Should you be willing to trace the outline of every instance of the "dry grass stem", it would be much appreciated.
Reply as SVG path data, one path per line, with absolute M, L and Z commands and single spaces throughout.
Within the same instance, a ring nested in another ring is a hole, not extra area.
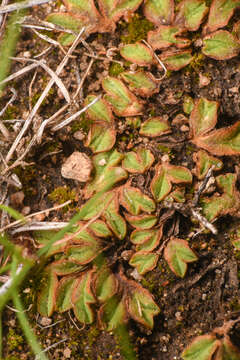
M 24 135 L 31 123 L 33 119 L 40 107 L 43 101 L 48 94 L 49 91 L 54 83 L 53 77 L 49 82 L 41 95 L 32 110 L 25 122 L 21 130 L 17 136 L 10 149 L 5 160 L 7 164 L 11 159 L 20 141 Z M 85 30 L 85 28 L 83 27 L 72 45 L 69 49 L 66 55 L 55 71 L 56 75 L 59 75 L 67 63 L 69 59 L 69 57 L 75 49 L 79 42 L 82 35 Z
M 121 65 L 122 66 L 123 66 L 123 62 L 116 60 L 113 59 L 109 57 L 104 57 L 98 56 L 94 54 L 90 54 L 85 52 L 84 55 L 85 55 L 92 58 L 99 60 L 107 61 L 117 63 Z
M 195 195 L 193 201 L 193 206 L 196 206 L 198 204 L 199 200 L 200 197 L 203 192 L 207 187 L 209 181 L 212 176 L 213 170 L 215 166 L 213 165 L 208 171 L 204 179 L 200 185 L 198 190 Z
M 17 233 L 29 231 L 55 230 L 58 230 L 64 228 L 69 223 L 65 222 L 37 222 L 34 221 L 28 225 L 22 226 L 12 231 L 11 234 L 13 235 Z
M 24 218 L 25 222 L 26 221 L 31 218 L 37 215 L 50 212 L 53 211 L 55 211 L 62 208 L 63 207 L 70 204 L 71 202 L 71 200 L 69 200 L 64 203 L 53 207 L 43 210 L 40 211 L 29 215 Z M 21 223 L 22 223 L 22 220 L 16 220 L 16 221 L 8 225 L 1 229 L 0 228 L 0 233 L 4 231 Z
M 11 90 L 13 94 L 9 101 L 7 103 L 4 107 L 0 112 L 0 116 L 2 116 L 5 112 L 9 105 L 13 102 L 14 102 L 17 96 L 17 94 L 14 88 L 9 89 Z M 0 130 L 5 138 L 8 140 L 10 139 L 10 133 L 6 127 L 0 119 Z
M 36 356 L 35 359 L 35 360 L 39 360 L 41 357 L 40 358 L 41 354 L 42 354 L 48 351 L 53 348 L 54 348 L 60 344 L 68 340 L 68 338 L 67 338 L 60 340 L 60 341 L 49 346 L 42 351 L 41 352 L 41 353 Z
M 66 319 L 62 319 L 60 320 L 59 320 L 54 323 L 49 325 L 43 326 L 38 323 L 37 324 L 38 327 L 40 327 L 40 329 L 43 329 L 41 330 L 53 327 L 62 322 L 66 321 Z
M 46 35 L 40 33 L 36 30 L 33 28 L 32 30 L 38 37 L 47 42 L 53 45 L 54 46 L 55 46 L 59 47 L 64 54 L 65 56 L 66 54 L 66 52 L 59 42 L 58 42 L 55 40 L 51 38 Z
M 35 63 L 30 65 L 29 65 L 25 67 L 11 75 L 6 78 L 2 81 L 0 82 L 0 86 L 1 85 L 10 81 L 30 71 L 40 65 Z
M 36 136 L 36 141 L 38 144 L 41 143 L 43 133 L 46 126 L 51 124 L 55 118 L 56 119 L 60 115 L 67 109 L 69 105 L 67 104 L 66 104 L 55 113 L 49 118 L 43 121 L 39 128 L 37 133 Z
M 193 209 L 191 209 L 191 210 L 193 217 L 197 219 L 199 223 L 203 225 L 203 226 L 209 230 L 215 235 L 219 232 L 218 231 L 212 223 L 211 223 L 197 211 Z
M 73 34 L 78 35 L 77 33 L 69 29 L 67 29 L 59 25 L 56 25 L 52 23 L 46 21 L 40 20 L 39 19 L 39 24 L 43 24 L 41 25 L 45 27 L 45 30 L 50 31 L 54 30 L 57 31 Z
M 31 7 L 38 5 L 44 4 L 49 2 L 52 0 L 27 0 L 7 5 L 1 6 L 0 7 L 0 14 L 2 14 L 12 12 L 17 10 L 18 11 L 22 9 L 23 9 Z
M 89 73 L 92 66 L 94 62 L 94 61 L 95 60 L 91 59 L 87 68 L 81 80 L 80 81 L 80 82 L 76 91 L 73 97 L 74 101 L 76 99 L 80 91 L 81 90 L 85 80 Z
M 80 328 L 79 328 L 71 315 L 71 310 L 69 310 L 68 313 L 70 319 L 73 324 L 78 331 L 82 331 L 85 327 L 85 324 L 82 324 L 84 325 Z
M 40 53 L 34 56 L 34 59 L 36 59 L 45 55 L 52 49 L 52 45 L 48 47 Z
M 11 286 L 13 281 L 13 279 L 14 278 L 10 277 L 7 282 L 4 283 L 0 288 L 0 296 L 4 296 L 2 295 L 5 294 Z M 23 266 L 24 265 L 20 264 L 17 269 L 15 275 L 18 275 L 21 271 L 23 267 Z
M 18 166 L 29 166 L 35 163 L 28 163 L 23 161 L 23 159 L 27 154 L 32 147 L 32 146 L 36 144 L 36 136 L 34 136 L 31 140 L 27 147 L 20 157 L 12 164 L 9 166 L 8 166 L 2 171 L 2 175 L 4 175 L 8 173 L 11 170 Z
M 17 97 L 17 93 L 15 89 L 14 88 L 10 88 L 10 89 L 13 94 L 9 101 L 7 103 L 4 107 L 0 112 L 0 116 L 2 116 L 5 112 L 7 108 L 10 104 L 14 102 Z
M 32 88 L 36 78 L 37 73 L 37 69 L 36 69 L 33 76 L 29 86 L 29 91 L 28 89 L 29 97 L 28 103 L 29 105 L 29 111 L 33 110 L 32 109 Z
M 19 123 L 26 121 L 23 119 L 5 119 L 7 120 L 2 120 L 3 123 L 12 123 L 12 124 L 20 122 Z
M 22 61 L 28 61 L 33 62 L 37 64 L 43 68 L 52 78 L 53 81 L 57 84 L 61 91 L 66 101 L 69 103 L 71 102 L 70 96 L 65 86 L 62 81 L 52 69 L 48 67 L 45 60 L 37 60 L 29 58 L 13 57 L 12 58 L 13 60 Z
M 0 25 L 1 27 L 4 26 L 4 15 L 2 14 L 0 14 Z M 6 6 L 8 4 L 8 0 L 2 0 L 1 7 Z M 0 33 L 0 38 L 1 36 L 1 31 Z
M 59 130 L 65 126 L 69 124 L 73 121 L 98 101 L 99 101 L 102 96 L 101 94 L 98 96 L 86 106 L 68 118 L 59 124 L 55 126 L 50 130 L 53 131 L 55 131 L 54 132 Z
M 7 308 L 16 313 L 17 313 L 21 312 L 21 311 L 14 308 L 8 305 L 6 305 Z M 27 309 L 23 310 L 22 312 L 25 312 L 23 313 L 30 311 L 31 307 L 32 309 L 33 304 L 30 304 Z
M 149 50 L 150 48 L 151 50 L 152 51 L 155 58 L 160 65 L 164 72 L 163 76 L 160 78 L 156 78 L 156 80 L 160 81 L 164 79 L 165 78 L 167 73 L 167 69 L 164 64 L 159 58 L 157 54 L 155 52 L 151 46 L 146 40 L 142 40 L 143 43 L 148 46 Z
M 10 138 L 10 134 L 8 130 L 2 122 L 0 119 L 0 130 L 3 135 L 6 139 L 7 140 L 11 139 Z

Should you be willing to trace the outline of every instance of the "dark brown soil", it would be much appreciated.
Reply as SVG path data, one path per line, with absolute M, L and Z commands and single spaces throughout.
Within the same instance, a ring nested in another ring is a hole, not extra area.
M 230 234 L 240 223 L 238 217 L 225 216 L 217 220 L 218 236 L 203 232 L 192 238 L 191 244 L 199 259 L 188 267 L 187 275 L 181 281 L 169 270 L 164 259 L 160 260 L 156 269 L 146 274 L 142 283 L 152 294 L 161 311 L 159 316 L 155 317 L 154 328 L 151 332 L 130 320 L 128 328 L 132 343 L 139 360 L 180 360 L 182 351 L 195 336 L 212 332 L 214 328 L 222 325 L 225 320 L 235 319 L 240 310 L 240 255 L 233 248 L 230 241 Z M 182 107 L 184 95 L 189 95 L 194 99 L 202 97 L 220 102 L 218 127 L 226 126 L 234 123 L 240 118 L 240 101 L 239 92 L 240 70 L 239 58 L 221 62 L 205 58 L 200 63 L 177 72 L 172 72 L 161 82 L 159 92 L 145 100 L 143 120 L 147 119 L 153 110 L 156 116 L 165 115 L 173 125 L 173 133 L 160 139 L 144 139 L 120 118 L 116 119 L 117 133 L 117 148 L 122 152 L 142 143 L 151 150 L 157 161 L 164 154 L 158 145 L 166 146 L 171 152 L 172 163 L 193 169 L 192 153 L 196 148 L 189 142 L 189 132 L 181 131 L 181 126 L 188 123 L 174 121 L 176 116 L 183 113 Z M 91 151 L 79 140 L 74 137 L 75 131 L 86 126 L 82 118 L 57 132 L 45 131 L 41 143 L 33 147 L 24 160 L 30 165 L 14 168 L 23 186 L 24 200 L 18 204 L 10 197 L 19 190 L 12 186 L 8 188 L 8 195 L 11 200 L 9 205 L 21 211 L 28 205 L 31 213 L 46 209 L 58 203 L 50 200 L 49 195 L 58 187 L 65 186 L 74 191 L 72 204 L 67 208 L 43 215 L 40 221 L 68 221 L 76 212 L 84 201 L 82 197 L 82 185 L 73 180 L 66 180 L 61 175 L 61 164 L 74 151 L 82 151 L 91 156 Z M 66 340 L 47 351 L 49 359 L 77 359 L 107 360 L 128 359 L 125 355 L 120 355 L 121 343 L 114 334 L 99 330 L 97 325 L 83 327 L 77 322 L 78 330 L 68 314 L 54 314 L 51 319 L 47 319 L 51 325 L 58 321 L 63 320 L 54 326 L 41 329 L 38 324 L 46 324 L 36 311 L 36 291 L 39 275 L 31 274 L 22 288 L 23 301 L 27 307 L 33 303 L 27 314 L 44 349 L 62 340 Z M 10 86 L 14 86 L 18 94 L 15 102 L 9 106 L 5 118 L 26 118 L 26 112 L 29 112 L 29 103 L 33 106 L 46 84 L 48 78 L 43 70 L 39 68 L 30 95 L 29 88 L 33 73 L 16 79 L 5 90 L 5 94 L 0 100 L 0 110 L 10 98 Z M 25 359 L 32 360 L 34 357 L 25 341 L 14 312 L 9 307 L 3 313 L 4 353 L 5 360 Z M 68 116 L 81 108 L 86 95 L 90 93 L 99 93 L 101 89 L 101 79 L 108 73 L 110 62 L 98 60 L 92 66 L 76 104 L 71 107 Z M 61 74 L 61 78 L 71 95 L 77 87 L 75 68 L 80 66 L 80 78 L 84 73 L 91 59 L 84 54 L 86 50 L 81 44 Z M 16 57 L 26 56 L 27 51 L 31 58 L 45 49 L 47 45 L 28 29 L 24 28 L 17 48 Z M 175 225 L 179 221 L 179 228 L 175 235 L 184 238 L 199 227 L 181 213 L 177 212 L 170 215 L 164 230 L 170 234 Z M 39 120 L 46 119 L 59 109 L 64 103 L 57 87 L 53 86 L 51 93 L 46 99 L 38 114 Z M 92 35 L 87 39 L 88 44 L 97 52 L 112 47 L 119 43 L 118 31 L 114 34 Z M 150 196 L 149 184 L 154 173 L 152 167 L 146 175 L 135 175 L 130 177 L 132 185 L 138 187 Z M 12 236 L 13 241 L 24 246 L 31 255 L 36 252 L 30 232 Z M 55 69 L 63 57 L 63 53 L 55 48 L 44 56 L 49 67 Z M 221 173 L 234 172 L 239 163 L 239 157 L 223 158 L 224 166 Z M 240 344 L 240 323 L 232 329 L 231 340 L 236 346 Z M 25 136 L 23 148 L 18 151 L 19 156 L 35 132 L 32 127 Z M 34 10 L 33 15 L 43 18 L 49 10 L 49 6 L 43 5 L 41 12 Z M 210 80 L 208 85 L 202 87 L 199 81 L 200 74 L 207 76 Z M 11 71 L 13 73 L 22 67 L 22 63 L 14 62 Z M 130 268 L 127 262 L 123 262 L 126 274 L 130 273 Z M 5 158 L 9 143 L 0 151 Z M 159 206 L 159 214 L 163 216 L 164 212 Z

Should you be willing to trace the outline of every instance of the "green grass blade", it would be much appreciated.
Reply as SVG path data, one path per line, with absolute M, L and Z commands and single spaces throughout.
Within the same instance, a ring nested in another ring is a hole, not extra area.
M 27 341 L 38 360 L 48 360 L 48 359 L 44 353 L 42 352 L 42 348 L 38 342 L 36 337 L 32 329 L 24 312 L 24 309 L 21 302 L 17 288 L 15 288 L 12 292 L 12 296 L 14 305 L 17 310 L 18 310 L 16 314 Z
M 23 11 L 18 11 L 20 12 L 15 12 L 11 15 L 9 20 L 8 23 L 5 35 L 1 43 L 0 44 L 0 55 L 1 53 L 0 60 L 0 98 L 5 84 L 1 84 L 1 81 L 5 79 L 7 76 L 10 69 L 11 63 L 10 57 L 14 55 L 15 50 L 17 42 L 19 38 L 20 32 L 20 24 L 16 24 L 20 19 L 23 13 Z

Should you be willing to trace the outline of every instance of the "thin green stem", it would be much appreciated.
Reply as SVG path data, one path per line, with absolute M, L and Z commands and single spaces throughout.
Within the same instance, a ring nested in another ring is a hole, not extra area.
M 21 302 L 17 288 L 14 288 L 12 292 L 12 296 L 14 305 L 17 311 L 16 315 L 18 319 L 27 341 L 33 352 L 37 358 L 39 360 L 48 360 L 47 356 L 46 356 L 41 347 L 37 339 L 37 338 L 32 329 L 24 312 L 24 309 Z
M 18 22 L 23 13 L 23 11 L 18 11 L 20 12 L 15 12 L 10 16 L 10 20 L 8 22 L 7 29 L 4 37 L 0 45 L 0 82 L 6 78 L 10 69 L 11 63 L 10 57 L 14 55 L 15 50 L 16 46 L 20 33 L 20 25 L 16 23 Z M 0 97 L 5 84 L 0 85 Z
M 120 348 L 120 352 L 124 359 L 129 360 L 135 360 L 137 359 L 135 351 L 129 335 L 127 327 L 123 324 L 124 325 L 119 325 L 114 331 L 114 333 L 117 338 Z
M 2 327 L 2 312 L 0 312 L 0 359 L 2 359 L 3 351 L 3 345 L 2 347 L 3 343 L 3 338 L 2 334 L 3 336 Z
M 9 287 L 7 287 L 5 291 L 3 291 L 0 295 L 0 312 L 2 311 L 4 307 L 7 303 L 11 297 L 14 290 L 15 289 L 20 285 L 29 271 L 33 265 L 32 263 L 28 262 L 24 264 L 22 268 L 18 274 L 12 277 L 12 280 Z M 0 288 L 0 292 L 1 290 L 3 288 Z
M 49 241 L 47 245 L 46 245 L 42 248 L 37 253 L 39 257 L 46 255 L 47 253 L 55 242 L 63 238 L 63 237 L 67 232 L 71 231 L 72 228 L 78 221 L 83 219 L 86 214 L 86 212 L 85 208 L 83 208 L 70 220 L 67 226 L 62 229 Z M 91 203 L 93 207 L 95 202 L 96 203 L 103 195 L 108 189 L 107 186 L 104 190 L 96 194 L 89 200 L 89 204 Z
M 0 274 L 1 276 L 4 272 L 5 273 L 10 270 L 10 264 L 8 264 L 6 265 L 1 267 L 0 270 Z

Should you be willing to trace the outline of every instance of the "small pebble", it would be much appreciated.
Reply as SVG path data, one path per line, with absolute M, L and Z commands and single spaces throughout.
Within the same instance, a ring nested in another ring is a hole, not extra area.
M 64 349 L 63 354 L 65 358 L 70 358 L 71 356 L 71 351 L 72 353 L 71 349 L 69 349 L 68 347 Z
M 46 218 L 46 214 L 45 213 L 42 213 L 35 215 L 34 218 L 35 221 L 42 221 Z
M 182 321 L 183 320 L 181 312 L 177 312 L 176 311 L 175 316 L 177 320 L 178 321 Z
M 184 123 L 187 123 L 188 122 L 188 118 L 184 115 L 182 114 L 178 114 L 172 121 L 172 125 L 180 125 Z
M 182 125 L 180 128 L 181 131 L 184 132 L 188 132 L 189 131 L 189 127 L 186 125 Z
M 169 162 L 170 158 L 169 160 L 169 156 L 170 155 L 166 154 L 162 156 L 161 159 L 162 162 Z
M 46 327 L 44 326 L 48 326 L 52 324 L 52 319 L 47 317 L 41 317 L 39 321 L 38 321 L 40 325 Z
M 90 159 L 85 153 L 75 152 L 71 154 L 71 155 L 65 162 L 62 166 L 61 171 L 62 176 L 65 178 L 77 180 L 81 182 L 85 182 L 89 180 L 92 169 L 92 163 Z
M 102 159 L 98 162 L 98 165 L 102 166 L 106 165 L 106 160 L 104 158 Z
M 21 212 L 23 216 L 24 215 L 25 216 L 29 214 L 31 210 L 32 209 L 28 206 L 24 206 Z
M 209 84 L 211 80 L 207 77 L 203 75 L 200 73 L 199 74 L 199 87 L 201 88 L 206 86 L 209 85 Z
M 121 257 L 126 261 L 129 261 L 132 255 L 133 255 L 133 251 L 131 250 L 125 250 L 121 253 Z
M 135 280 L 140 281 L 142 280 L 142 277 L 138 272 L 136 268 L 131 272 L 130 276 L 131 275 Z
M 11 201 L 11 205 L 14 207 L 18 207 L 22 205 L 23 201 L 25 196 L 23 191 L 19 191 L 15 193 L 10 196 Z
M 81 141 L 82 140 L 85 138 L 85 134 L 81 131 L 79 130 L 80 131 L 76 131 L 73 135 L 74 138 Z

